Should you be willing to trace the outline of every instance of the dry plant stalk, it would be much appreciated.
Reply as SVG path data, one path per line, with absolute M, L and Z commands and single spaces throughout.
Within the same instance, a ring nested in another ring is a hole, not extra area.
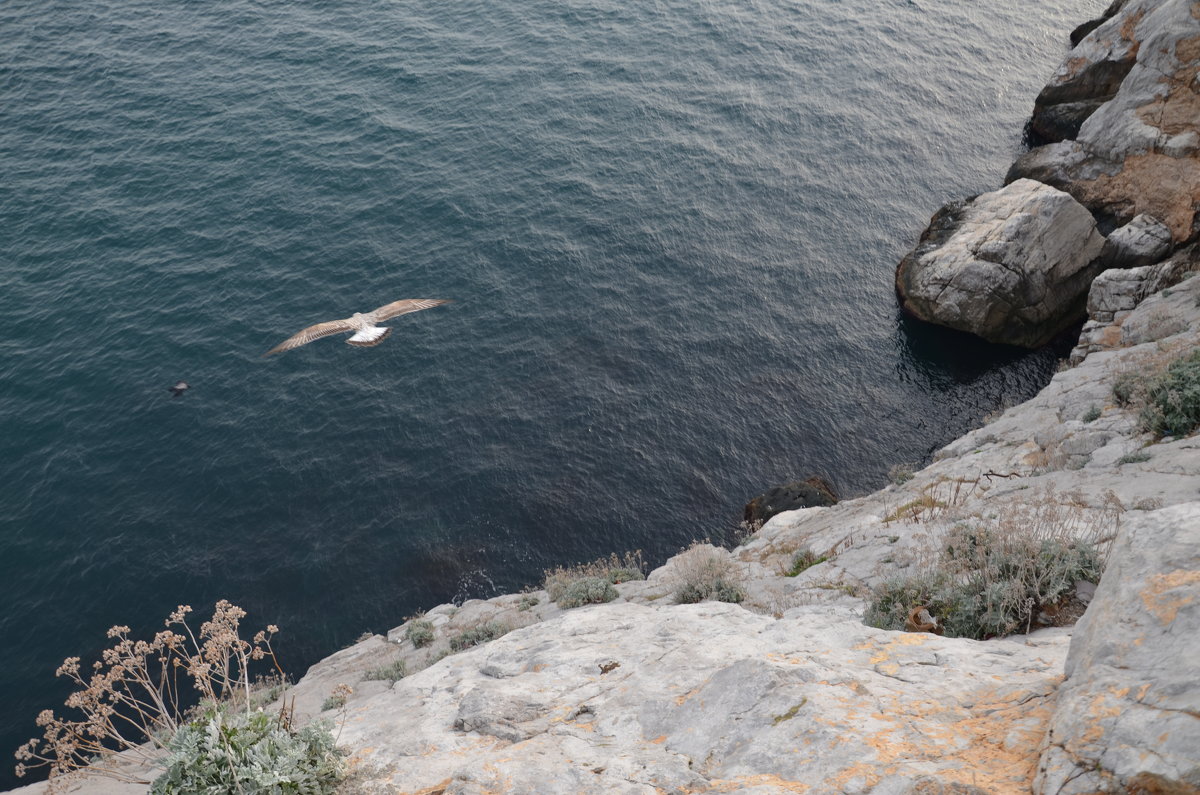
M 280 676 L 284 676 L 269 642 L 278 629 L 273 624 L 255 635 L 252 642 L 241 639 L 238 628 L 246 612 L 224 599 L 216 603 L 213 616 L 195 634 L 185 619 L 193 608 L 181 604 L 164 623 L 167 629 L 156 633 L 152 641 L 133 640 L 128 626 L 113 626 L 106 635 L 115 641 L 85 675 L 78 656 L 67 658 L 55 673 L 78 685 L 64 705 L 83 714 L 80 720 L 57 717 L 52 710 L 42 710 L 36 721 L 45 733 L 24 743 L 16 752 L 18 777 L 30 770 L 48 766 L 52 790 L 63 777 L 83 770 L 138 785 L 151 783 L 121 769 L 117 755 L 137 764 L 152 765 L 187 718 L 188 711 L 181 704 L 180 673 L 188 677 L 202 703 L 225 704 L 251 712 L 252 706 L 249 668 L 251 661 L 269 659 Z

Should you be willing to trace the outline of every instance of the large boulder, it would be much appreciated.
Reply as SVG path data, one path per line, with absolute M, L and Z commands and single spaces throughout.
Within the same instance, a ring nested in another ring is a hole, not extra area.
M 982 195 L 966 203 L 947 205 L 935 215 L 916 248 L 900 262 L 896 275 L 896 288 L 904 310 L 920 319 L 972 333 L 990 341 L 1032 347 L 1040 346 L 1082 316 L 1088 287 L 1099 268 L 1096 261 L 1106 243 L 1090 213 L 1067 193 L 1031 180 L 1019 180 L 998 191 Z
M 1074 632 L 1065 668 L 1066 682 L 1061 686 L 1034 783 L 1035 794 L 1070 795 L 1098 792 L 1194 793 L 1200 791 L 1200 689 L 1197 685 L 1197 662 L 1200 658 L 1200 503 L 1193 502 L 1133 517 L 1119 533 L 1110 554 L 1109 566 L 1087 612 Z
M 1118 89 L 1083 120 L 1073 141 L 1063 140 L 1033 149 L 1018 159 L 1008 174 L 1009 181 L 1030 177 L 1067 191 L 1100 218 L 1105 226 L 1120 226 L 1142 212 L 1163 219 L 1176 245 L 1197 237 L 1200 205 L 1200 57 L 1200 4 L 1192 0 L 1132 0 L 1086 37 L 1070 54 L 1039 100 L 1039 113 L 1058 113 L 1047 109 L 1061 103 L 1093 102 L 1105 98 L 1119 75 Z

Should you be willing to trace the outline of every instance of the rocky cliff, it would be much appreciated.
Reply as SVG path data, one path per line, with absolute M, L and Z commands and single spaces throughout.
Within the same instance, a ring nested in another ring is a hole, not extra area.
M 1023 157 L 1008 188 L 946 211 L 908 260 L 902 293 L 929 289 L 918 314 L 974 317 L 1034 344 L 1061 329 L 1062 315 L 1044 312 L 1049 294 L 1090 314 L 1078 347 L 1045 389 L 941 450 L 931 464 L 868 496 L 776 515 L 733 551 L 698 544 L 637 581 L 588 581 L 576 608 L 561 592 L 536 591 L 434 608 L 383 636 L 370 637 L 316 664 L 289 693 L 301 718 L 332 717 L 355 766 L 345 791 L 369 793 L 957 793 L 1200 792 L 1200 436 L 1166 434 L 1146 417 L 1146 384 L 1200 346 L 1200 255 L 1196 246 L 1196 106 L 1200 2 L 1125 0 L 1088 28 L 1039 101 L 1034 133 L 1055 140 Z M 907 632 L 864 625 L 872 588 L 936 565 L 944 540 L 964 528 L 1036 528 L 1060 539 L 1087 533 L 1109 556 L 1098 588 L 1079 580 L 1061 603 L 1037 606 L 1017 635 L 984 641 L 940 636 L 938 609 L 914 604 Z M 953 297 L 980 285 L 998 302 L 981 310 Z M 82 783 L 77 792 L 119 792 L 110 782 Z M 343 685 L 352 691 L 341 706 L 328 701 Z M 1087 607 L 1077 626 L 1070 609 Z

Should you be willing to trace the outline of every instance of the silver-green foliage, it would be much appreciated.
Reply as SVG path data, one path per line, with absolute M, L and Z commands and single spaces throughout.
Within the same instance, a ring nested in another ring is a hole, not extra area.
M 1152 381 L 1147 388 L 1147 401 L 1140 415 L 1142 429 L 1160 435 L 1187 436 L 1200 426 L 1200 351 L 1195 351 L 1174 361 L 1162 375 Z
M 428 645 L 434 640 L 434 628 L 432 622 L 422 619 L 411 621 L 406 629 L 406 636 L 412 643 L 415 648 L 420 648 Z
M 225 795 L 229 793 L 324 795 L 332 794 L 345 771 L 343 757 L 336 747 L 328 723 L 316 722 L 294 732 L 282 724 L 279 717 L 262 712 L 232 713 L 217 710 L 182 727 L 168 745 L 170 754 L 166 760 L 166 770 L 151 784 L 152 795 Z
M 563 609 L 577 608 L 585 605 L 605 603 L 616 599 L 619 594 L 611 582 L 607 579 L 596 577 L 587 577 L 571 582 L 566 586 L 562 595 L 556 602 Z
M 1086 540 L 1013 535 L 996 530 L 960 525 L 949 534 L 936 566 L 915 575 L 893 579 L 877 587 L 864 615 L 864 624 L 886 629 L 903 630 L 911 608 L 924 606 L 937 619 L 947 636 L 980 639 L 1001 636 L 1028 629 L 1036 610 L 1065 596 L 1079 580 L 1098 582 L 1103 568 L 1102 556 L 1096 545 Z
M 371 681 L 386 681 L 393 683 L 407 676 L 407 665 L 404 659 L 397 659 L 391 663 L 374 669 L 368 670 L 364 676 L 364 680 Z
M 511 627 L 501 623 L 492 621 L 466 630 L 456 636 L 451 638 L 449 642 L 452 651 L 457 652 L 485 643 L 500 637 L 511 631 Z

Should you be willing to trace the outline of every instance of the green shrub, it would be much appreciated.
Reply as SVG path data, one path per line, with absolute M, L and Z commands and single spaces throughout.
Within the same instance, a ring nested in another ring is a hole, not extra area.
M 1081 421 L 1085 423 L 1091 423 L 1100 417 L 1102 412 L 1098 406 L 1092 405 L 1081 417 Z
M 1134 402 L 1142 385 L 1141 377 L 1129 372 L 1120 374 L 1113 383 L 1112 392 L 1115 401 L 1122 407 L 1127 407 Z
M 458 652 L 495 639 L 507 634 L 512 628 L 498 622 L 488 622 L 479 626 L 468 629 L 449 640 L 451 651 Z
M 924 605 L 947 636 L 983 639 L 1029 630 L 1036 612 L 1068 595 L 1077 580 L 1098 582 L 1103 568 L 1103 555 L 1095 539 L 1115 521 L 1118 507 L 1085 514 L 1080 505 L 1057 503 L 1051 498 L 1035 505 L 1010 507 L 992 523 L 981 520 L 956 525 L 945 537 L 934 564 L 922 572 L 888 581 L 874 589 L 863 622 L 883 629 L 904 630 L 911 609 Z
M 1117 463 L 1122 465 L 1125 464 L 1142 463 L 1150 460 L 1151 456 L 1147 453 L 1143 451 L 1138 451 L 1138 452 L 1127 454 L 1118 459 Z
M 1164 373 L 1148 384 L 1146 404 L 1140 415 L 1142 429 L 1159 435 L 1186 436 L 1200 426 L 1200 349 L 1173 361 Z
M 561 597 L 557 600 L 557 604 L 564 609 L 569 609 L 591 604 L 605 603 L 615 599 L 620 595 L 609 580 L 598 577 L 587 577 L 582 579 L 576 580 L 567 585 Z
M 732 603 L 739 603 L 745 599 L 745 593 L 739 584 L 719 578 L 710 582 L 700 582 L 686 583 L 679 586 L 675 592 L 676 601 L 680 604 L 698 603 L 709 599 L 717 601 Z
M 522 596 L 518 604 L 518 610 L 523 612 L 531 609 L 540 603 L 540 599 L 535 595 L 531 594 L 527 594 Z
M 414 648 L 421 648 L 430 644 L 434 638 L 434 628 L 432 623 L 427 620 L 420 619 L 411 621 L 408 625 L 405 632 L 406 638 L 412 642 Z
M 673 563 L 673 575 L 675 582 L 674 597 L 679 604 L 687 604 L 710 600 L 739 603 L 745 598 L 741 573 L 727 552 L 708 545 L 697 543 L 676 557 Z
M 398 659 L 389 664 L 370 670 L 365 674 L 364 679 L 370 681 L 386 681 L 393 683 L 404 678 L 407 674 L 407 667 L 406 662 L 402 659 Z
M 550 600 L 561 605 L 561 601 L 570 586 L 580 580 L 599 578 L 613 584 L 646 579 L 643 570 L 644 566 L 640 551 L 625 553 L 622 557 L 613 554 L 589 563 L 566 567 L 561 567 L 545 572 L 543 587 L 547 592 Z
M 909 463 L 901 463 L 893 466 L 889 469 L 888 474 L 889 480 L 896 485 L 901 485 L 913 479 L 916 465 Z
M 153 795 L 180 795 L 196 793 L 303 793 L 317 795 L 333 793 L 345 770 L 342 756 L 336 748 L 329 724 L 316 722 L 293 733 L 284 725 L 280 717 L 261 712 L 228 714 L 218 709 L 207 716 L 183 726 L 169 743 L 165 771 L 151 785 Z
M 830 558 L 826 555 L 820 555 L 820 556 L 808 549 L 803 549 L 796 552 L 793 558 L 791 566 L 787 572 L 787 576 L 794 577 L 811 567 L 828 560 Z

